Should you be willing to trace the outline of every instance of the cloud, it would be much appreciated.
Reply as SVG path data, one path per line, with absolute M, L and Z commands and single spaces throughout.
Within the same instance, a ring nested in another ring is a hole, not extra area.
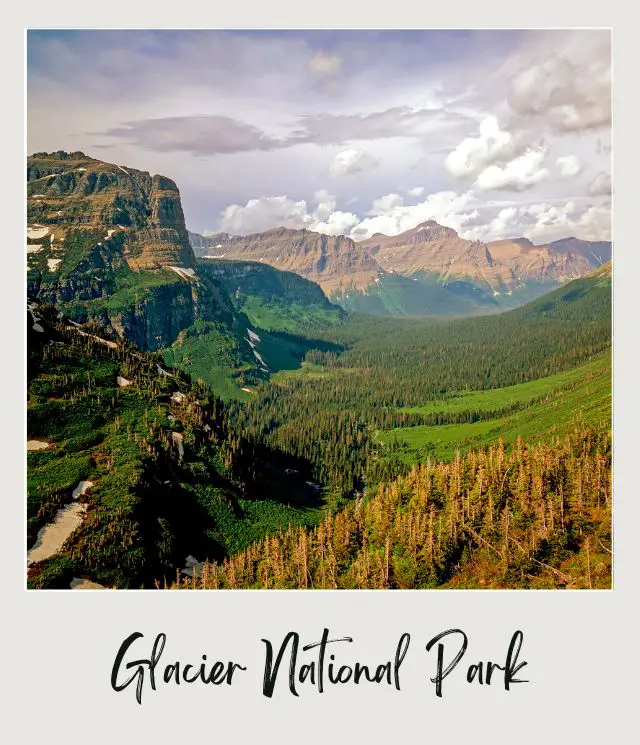
M 611 240 L 611 216 L 609 206 L 579 205 L 576 201 L 570 200 L 564 203 L 554 204 L 546 202 L 502 208 L 495 217 L 472 229 L 463 231 L 462 235 L 467 238 L 488 241 L 510 238 L 524 237 L 536 244 L 550 242 L 571 236 L 590 241 Z
M 338 144 L 356 140 L 371 140 L 400 137 L 423 138 L 439 129 L 450 127 L 468 121 L 468 116 L 441 108 L 413 108 L 406 106 L 399 106 L 380 111 L 356 114 L 335 114 L 325 113 L 301 116 L 298 121 L 298 129 L 294 130 L 287 139 L 289 144 L 303 143 L 328 144 Z
M 402 197 L 397 194 L 390 194 L 374 200 L 370 214 L 352 229 L 352 237 L 358 240 L 366 239 L 376 233 L 395 235 L 413 228 L 420 223 L 430 219 L 459 231 L 465 225 L 471 225 L 479 216 L 476 206 L 478 202 L 470 191 L 460 194 L 450 191 L 442 191 L 430 195 L 422 202 L 416 205 L 405 205 Z
M 550 173 L 543 166 L 546 150 L 542 148 L 529 150 L 520 156 L 503 165 L 491 165 L 480 173 L 475 183 L 476 187 L 483 190 L 503 189 L 507 190 L 522 191 L 530 188 L 546 179 Z
M 407 196 L 413 197 L 417 197 L 421 196 L 424 192 L 424 187 L 420 186 L 419 187 L 415 187 L 410 189 L 406 191 Z
M 587 186 L 587 194 L 590 196 L 605 196 L 611 194 L 612 188 L 611 178 L 609 174 L 601 171 L 594 178 Z
M 215 116 L 171 117 L 124 122 L 124 126 L 107 129 L 102 135 L 123 140 L 147 150 L 159 152 L 186 152 L 202 156 L 274 149 L 283 146 L 280 141 L 270 137 L 255 126 L 224 116 Z
M 433 220 L 457 231 L 461 238 L 486 242 L 508 238 L 525 237 L 538 244 L 573 236 L 586 240 L 611 240 L 611 217 L 609 204 L 596 205 L 574 200 L 551 202 L 547 201 L 523 203 L 487 202 L 481 199 L 471 190 L 464 192 L 442 191 L 431 194 L 419 204 L 409 206 L 399 194 L 391 193 L 373 200 L 367 215 L 362 218 L 355 214 L 337 209 L 337 199 L 325 189 L 314 194 L 314 203 L 310 205 L 304 200 L 295 201 L 285 196 L 250 199 L 245 206 L 231 205 L 223 210 L 218 230 L 240 235 L 263 231 L 280 226 L 296 229 L 302 228 L 332 235 L 346 235 L 356 240 L 363 240 L 377 233 L 395 235 L 412 229 L 422 222 Z
M 374 200 L 369 214 L 378 215 L 385 215 L 391 213 L 398 208 L 402 208 L 404 204 L 404 200 L 402 196 L 394 193 L 391 193 Z
M 336 198 L 326 190 L 323 189 L 318 191 L 314 195 L 314 199 L 317 204 L 313 217 L 318 220 L 323 221 L 329 218 L 331 214 L 335 211 L 336 203 Z
M 460 142 L 456 149 L 449 153 L 445 161 L 445 167 L 450 174 L 459 179 L 473 179 L 489 166 L 498 163 L 504 164 L 524 152 L 526 147 L 523 137 L 501 129 L 499 122 L 495 116 L 488 116 L 481 121 L 479 128 L 479 136 L 466 138 Z
M 228 233 L 242 235 L 260 232 L 279 226 L 295 229 L 306 227 L 308 220 L 307 204 L 305 200 L 294 201 L 285 196 L 251 198 L 244 206 L 236 204 L 227 206 L 222 212 L 220 220 L 220 230 Z
M 308 64 L 310 70 L 314 73 L 321 76 L 333 74 L 339 72 L 342 66 L 342 60 L 340 56 L 334 55 L 328 55 L 320 53 L 317 53 L 310 57 Z
M 508 96 L 508 102 L 513 111 L 522 116 L 542 119 L 556 131 L 561 132 L 581 131 L 611 125 L 611 57 L 605 53 L 600 56 L 577 64 L 567 58 L 554 55 L 543 61 L 523 68 L 513 78 Z
M 382 111 L 363 114 L 318 114 L 301 116 L 293 121 L 289 133 L 279 137 L 271 136 L 258 127 L 231 117 L 218 115 L 168 117 L 127 121 L 120 126 L 110 128 L 105 131 L 84 133 L 121 140 L 146 150 L 158 152 L 186 152 L 198 156 L 276 150 L 302 144 L 337 145 L 354 140 L 370 140 L 399 137 L 421 138 L 441 127 L 451 126 L 466 119 L 462 116 L 448 113 L 441 109 L 412 109 L 408 107 L 396 107 Z M 344 151 L 343 165 L 362 170 L 358 165 L 373 168 L 377 160 L 363 151 L 352 149 Z M 358 156 L 344 156 L 344 153 L 363 153 Z M 339 169 L 342 165 L 340 160 L 335 167 Z
M 558 168 L 561 178 L 571 178 L 580 174 L 582 170 L 582 166 L 578 157 L 574 155 L 558 157 L 556 161 L 556 165 Z
M 263 197 L 249 200 L 246 205 L 230 205 L 222 211 L 218 230 L 233 234 L 242 235 L 265 231 L 277 227 L 284 227 L 292 229 L 307 229 L 331 235 L 346 234 L 358 223 L 359 219 L 355 214 L 336 210 L 336 198 L 325 190 L 320 190 L 314 194 L 315 209 L 311 210 L 305 200 L 295 201 L 285 196 Z
M 339 211 L 335 211 L 324 221 L 316 222 L 311 225 L 310 229 L 314 231 L 331 235 L 349 235 L 350 231 L 359 223 L 359 217 L 353 213 Z
M 379 165 L 379 161 L 373 156 L 362 150 L 352 148 L 338 153 L 331 162 L 329 168 L 330 175 L 337 176 L 351 175 L 356 173 L 373 169 Z

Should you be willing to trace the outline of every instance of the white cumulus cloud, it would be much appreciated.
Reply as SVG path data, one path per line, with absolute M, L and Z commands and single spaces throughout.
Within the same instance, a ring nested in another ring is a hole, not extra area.
M 573 155 L 558 157 L 556 163 L 561 178 L 571 178 L 580 174 L 582 170 L 582 166 L 578 157 Z
M 377 233 L 396 235 L 430 219 L 459 231 L 463 226 L 472 224 L 478 219 L 477 202 L 471 191 L 460 194 L 450 191 L 442 191 L 430 195 L 418 205 L 405 205 L 404 200 L 400 195 L 390 194 L 374 200 L 369 217 L 365 218 L 352 229 L 351 235 L 354 239 L 363 240 Z
M 406 192 L 408 196 L 413 197 L 417 197 L 421 196 L 424 192 L 424 190 L 425 190 L 423 186 L 418 186 L 420 187 L 415 187 L 410 189 Z
M 460 142 L 456 149 L 449 153 L 445 161 L 445 167 L 452 176 L 462 179 L 473 179 L 488 167 L 496 163 L 506 163 L 519 155 L 526 149 L 526 145 L 520 136 L 514 136 L 510 131 L 502 130 L 496 117 L 488 116 L 480 123 L 479 136 L 466 138 Z
M 228 233 L 241 235 L 264 231 L 279 226 L 295 229 L 304 228 L 308 220 L 307 204 L 305 200 L 294 201 L 285 196 L 251 198 L 244 206 L 236 204 L 227 206 L 222 212 L 220 220 L 220 230 Z
M 379 164 L 378 160 L 370 154 L 362 150 L 352 148 L 341 152 L 336 155 L 331 162 L 329 168 L 329 172 L 331 176 L 341 176 L 354 174 L 359 172 L 366 171 L 376 168 Z
M 505 189 L 517 191 L 523 191 L 539 183 L 548 177 L 549 173 L 543 165 L 546 154 L 546 150 L 539 148 L 529 150 L 522 155 L 502 165 L 492 165 L 483 170 L 478 176 L 474 186 L 482 190 Z
M 565 203 L 556 204 L 544 202 L 503 208 L 494 217 L 471 229 L 461 232 L 464 238 L 486 241 L 522 237 L 529 238 L 535 245 L 550 242 L 571 236 L 590 241 L 611 240 L 611 216 L 609 206 L 584 206 L 570 200 Z
M 244 235 L 265 231 L 277 227 L 284 227 L 292 229 L 306 229 L 331 235 L 348 234 L 359 221 L 359 217 L 352 213 L 336 210 L 336 198 L 326 190 L 319 190 L 314 195 L 315 209 L 309 206 L 305 200 L 294 201 L 286 196 L 264 197 L 249 200 L 245 205 L 230 205 L 222 211 L 219 230 L 233 234 Z

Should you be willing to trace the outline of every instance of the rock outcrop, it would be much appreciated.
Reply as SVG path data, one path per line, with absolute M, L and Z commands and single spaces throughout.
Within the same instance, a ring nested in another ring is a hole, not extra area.
M 59 153 L 37 153 L 27 159 L 27 282 L 29 296 L 53 303 L 78 321 L 95 320 L 145 350 L 157 349 L 172 343 L 179 333 L 199 318 L 210 319 L 231 312 L 228 298 L 209 282 L 200 282 L 195 272 L 195 257 L 190 245 L 178 189 L 173 181 L 165 177 L 99 161 L 80 153 Z
M 195 258 L 189 242 L 178 189 L 173 181 L 165 177 L 99 161 L 79 153 L 40 153 L 29 157 L 27 161 L 27 212 L 28 226 L 49 227 L 58 251 L 57 257 L 62 259 L 66 247 L 62 245 L 68 231 L 74 229 L 105 235 L 106 241 L 116 232 L 121 234 L 124 255 L 131 269 L 136 270 L 156 269 L 172 265 L 193 267 Z M 93 246 L 102 243 L 98 238 Z M 87 246 L 87 252 L 93 247 Z

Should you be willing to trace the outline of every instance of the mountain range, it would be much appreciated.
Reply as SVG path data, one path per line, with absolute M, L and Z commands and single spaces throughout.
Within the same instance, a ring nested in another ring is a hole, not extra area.
M 327 296 L 347 309 L 372 313 L 422 315 L 468 314 L 494 311 L 518 306 L 558 285 L 586 274 L 611 259 L 611 242 L 589 242 L 572 237 L 542 245 L 535 245 L 525 237 L 485 243 L 463 239 L 452 229 L 430 220 L 398 235 L 390 236 L 378 233 L 359 243 L 341 235 L 329 236 L 310 231 L 280 228 L 245 236 L 232 236 L 223 232 L 206 237 L 190 232 L 189 239 L 196 254 L 202 257 L 251 260 L 295 272 L 319 284 Z M 407 279 L 419 284 L 415 287 Z

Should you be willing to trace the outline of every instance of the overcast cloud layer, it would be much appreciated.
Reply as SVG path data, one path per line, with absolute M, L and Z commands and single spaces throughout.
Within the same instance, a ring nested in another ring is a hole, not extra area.
M 596 241 L 611 238 L 611 67 L 609 31 L 304 31 L 28 31 L 28 150 L 82 150 L 93 157 L 172 177 L 181 189 L 188 228 L 198 232 L 222 230 L 240 235 L 281 225 L 365 238 L 376 232 L 396 234 L 430 218 L 456 229 L 465 238 L 484 240 L 524 236 L 538 243 L 571 235 Z

